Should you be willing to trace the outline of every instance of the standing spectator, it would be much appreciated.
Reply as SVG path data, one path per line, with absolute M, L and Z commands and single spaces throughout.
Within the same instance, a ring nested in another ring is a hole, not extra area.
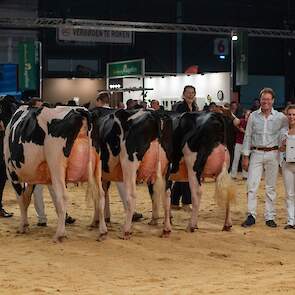
M 146 101 L 142 101 L 138 104 L 142 107 L 142 109 L 146 110 L 147 108 L 147 102 Z
M 216 106 L 217 106 L 215 102 L 210 102 L 209 106 L 208 107 L 208 112 L 213 112 L 215 110 Z
M 234 114 L 239 120 L 242 117 L 244 112 L 243 109 L 240 104 L 236 101 L 232 101 L 230 104 L 230 109 L 233 115 Z
M 287 219 L 287 225 L 283 228 L 288 229 L 295 229 L 295 170 L 295 162 L 288 162 L 288 158 L 286 158 L 286 143 L 287 139 L 294 140 L 295 138 L 295 104 L 291 104 L 287 106 L 286 113 L 288 118 L 289 128 L 283 129 L 281 130 L 280 139 L 281 164 L 284 183 L 286 195 Z
M 159 110 L 160 108 L 160 104 L 158 100 L 154 99 L 151 101 L 151 108 L 155 110 Z
M 268 227 L 276 227 L 275 218 L 275 207 L 274 205 L 276 197 L 276 183 L 278 171 L 278 156 L 279 134 L 281 129 L 287 125 L 287 119 L 284 114 L 274 110 L 273 107 L 275 96 L 274 91 L 270 88 L 263 88 L 260 93 L 260 100 L 261 108 L 258 110 L 251 113 L 248 120 L 244 139 L 242 152 L 243 154 L 243 167 L 248 173 L 247 189 L 248 205 L 247 219 L 242 224 L 243 227 L 249 227 L 255 224 L 256 220 L 256 214 L 257 200 L 256 193 L 259 186 L 263 170 L 265 173 L 265 222 Z M 250 152 L 252 157 L 249 159 Z
M 117 109 L 125 109 L 125 107 L 124 103 L 120 101 L 119 103 L 118 101 Z
M 107 92 L 100 92 L 97 97 L 96 100 L 95 106 L 98 107 L 103 107 L 110 108 L 110 94 Z
M 259 109 L 260 107 L 260 100 L 256 98 L 257 99 L 254 99 L 252 103 L 251 110 L 253 112 Z
M 238 130 L 236 134 L 236 138 L 234 154 L 234 159 L 232 165 L 231 172 L 231 176 L 234 178 L 236 178 L 238 169 L 239 161 L 240 161 L 241 153 L 243 145 L 244 136 L 246 128 L 248 118 L 249 118 L 251 112 L 250 110 L 246 110 L 245 113 L 244 118 L 241 118 L 240 121 L 239 125 L 237 127 Z M 244 170 L 242 171 L 243 179 L 246 179 L 247 177 L 247 172 Z
M 171 195 L 171 208 L 177 210 L 182 208 L 179 205 L 181 196 L 182 198 L 182 207 L 186 212 L 191 210 L 190 206 L 191 202 L 191 194 L 189 184 L 188 182 L 175 182 L 172 188 Z M 183 101 L 174 105 L 174 110 L 179 113 L 190 112 L 194 112 L 198 110 L 198 107 L 196 103 L 196 94 L 195 87 L 190 85 L 184 86 L 183 95 Z
M 126 103 L 126 109 L 128 110 L 133 109 L 136 104 L 136 101 L 132 99 L 128 99 Z
M 7 181 L 6 168 L 4 158 L 3 147 L 4 143 L 3 142 L 4 140 L 5 128 L 4 124 L 1 120 L 0 122 L 0 217 L 8 218 L 13 216 L 13 213 L 10 213 L 6 211 L 3 207 L 2 199 L 3 197 L 3 193 L 6 181 Z

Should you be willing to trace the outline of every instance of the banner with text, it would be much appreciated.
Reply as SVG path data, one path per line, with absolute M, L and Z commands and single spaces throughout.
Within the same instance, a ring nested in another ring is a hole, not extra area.
M 20 42 L 18 45 L 19 68 L 18 74 L 19 86 L 19 90 L 22 91 L 31 90 L 35 90 L 39 87 L 38 78 L 39 73 L 38 69 L 39 59 L 39 46 L 38 42 L 30 41 L 32 42 Z
M 144 59 L 140 59 L 136 60 L 132 60 L 124 61 L 109 63 L 107 65 L 107 77 L 110 78 L 117 78 L 132 77 L 136 77 L 143 76 L 145 73 L 145 63 Z
M 57 29 L 57 39 L 63 41 L 87 42 L 109 43 L 113 43 L 130 44 L 133 42 L 133 32 L 118 31 L 104 30 L 94 29 L 74 28 L 61 27 Z

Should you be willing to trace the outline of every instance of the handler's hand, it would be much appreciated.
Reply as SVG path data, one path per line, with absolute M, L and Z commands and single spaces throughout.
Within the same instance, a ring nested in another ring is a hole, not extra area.
M 280 147 L 279 148 L 280 153 L 281 152 L 285 152 L 286 150 L 286 140 L 287 139 L 283 140 Z
M 242 168 L 246 171 L 248 171 L 249 165 L 249 156 L 243 156 L 242 163 Z

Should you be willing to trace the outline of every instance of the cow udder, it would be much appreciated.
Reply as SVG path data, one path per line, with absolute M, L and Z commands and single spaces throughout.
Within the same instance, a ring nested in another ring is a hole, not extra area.
M 228 150 L 226 149 L 224 145 L 221 144 L 214 148 L 212 152 L 207 159 L 202 175 L 202 177 L 206 177 L 215 178 L 222 170 L 224 162 L 225 161 L 227 165 L 227 167 L 229 167 L 230 159 Z M 183 182 L 187 182 L 188 180 L 188 174 L 186 165 L 183 159 L 180 163 L 179 165 L 179 169 L 177 172 L 170 175 L 170 180 L 175 181 Z

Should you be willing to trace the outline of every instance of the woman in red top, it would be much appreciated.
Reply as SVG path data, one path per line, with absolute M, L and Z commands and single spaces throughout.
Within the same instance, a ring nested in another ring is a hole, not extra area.
M 248 118 L 251 112 L 250 110 L 246 110 L 244 116 L 244 118 L 240 119 L 240 123 L 238 127 L 237 128 L 238 130 L 236 136 L 236 141 L 234 153 L 234 159 L 232 164 L 231 173 L 232 178 L 236 178 L 237 176 L 237 172 L 240 159 L 241 155 L 242 145 L 243 147 L 243 141 L 247 123 Z M 244 170 L 242 171 L 243 179 L 246 179 L 247 177 L 247 172 Z

